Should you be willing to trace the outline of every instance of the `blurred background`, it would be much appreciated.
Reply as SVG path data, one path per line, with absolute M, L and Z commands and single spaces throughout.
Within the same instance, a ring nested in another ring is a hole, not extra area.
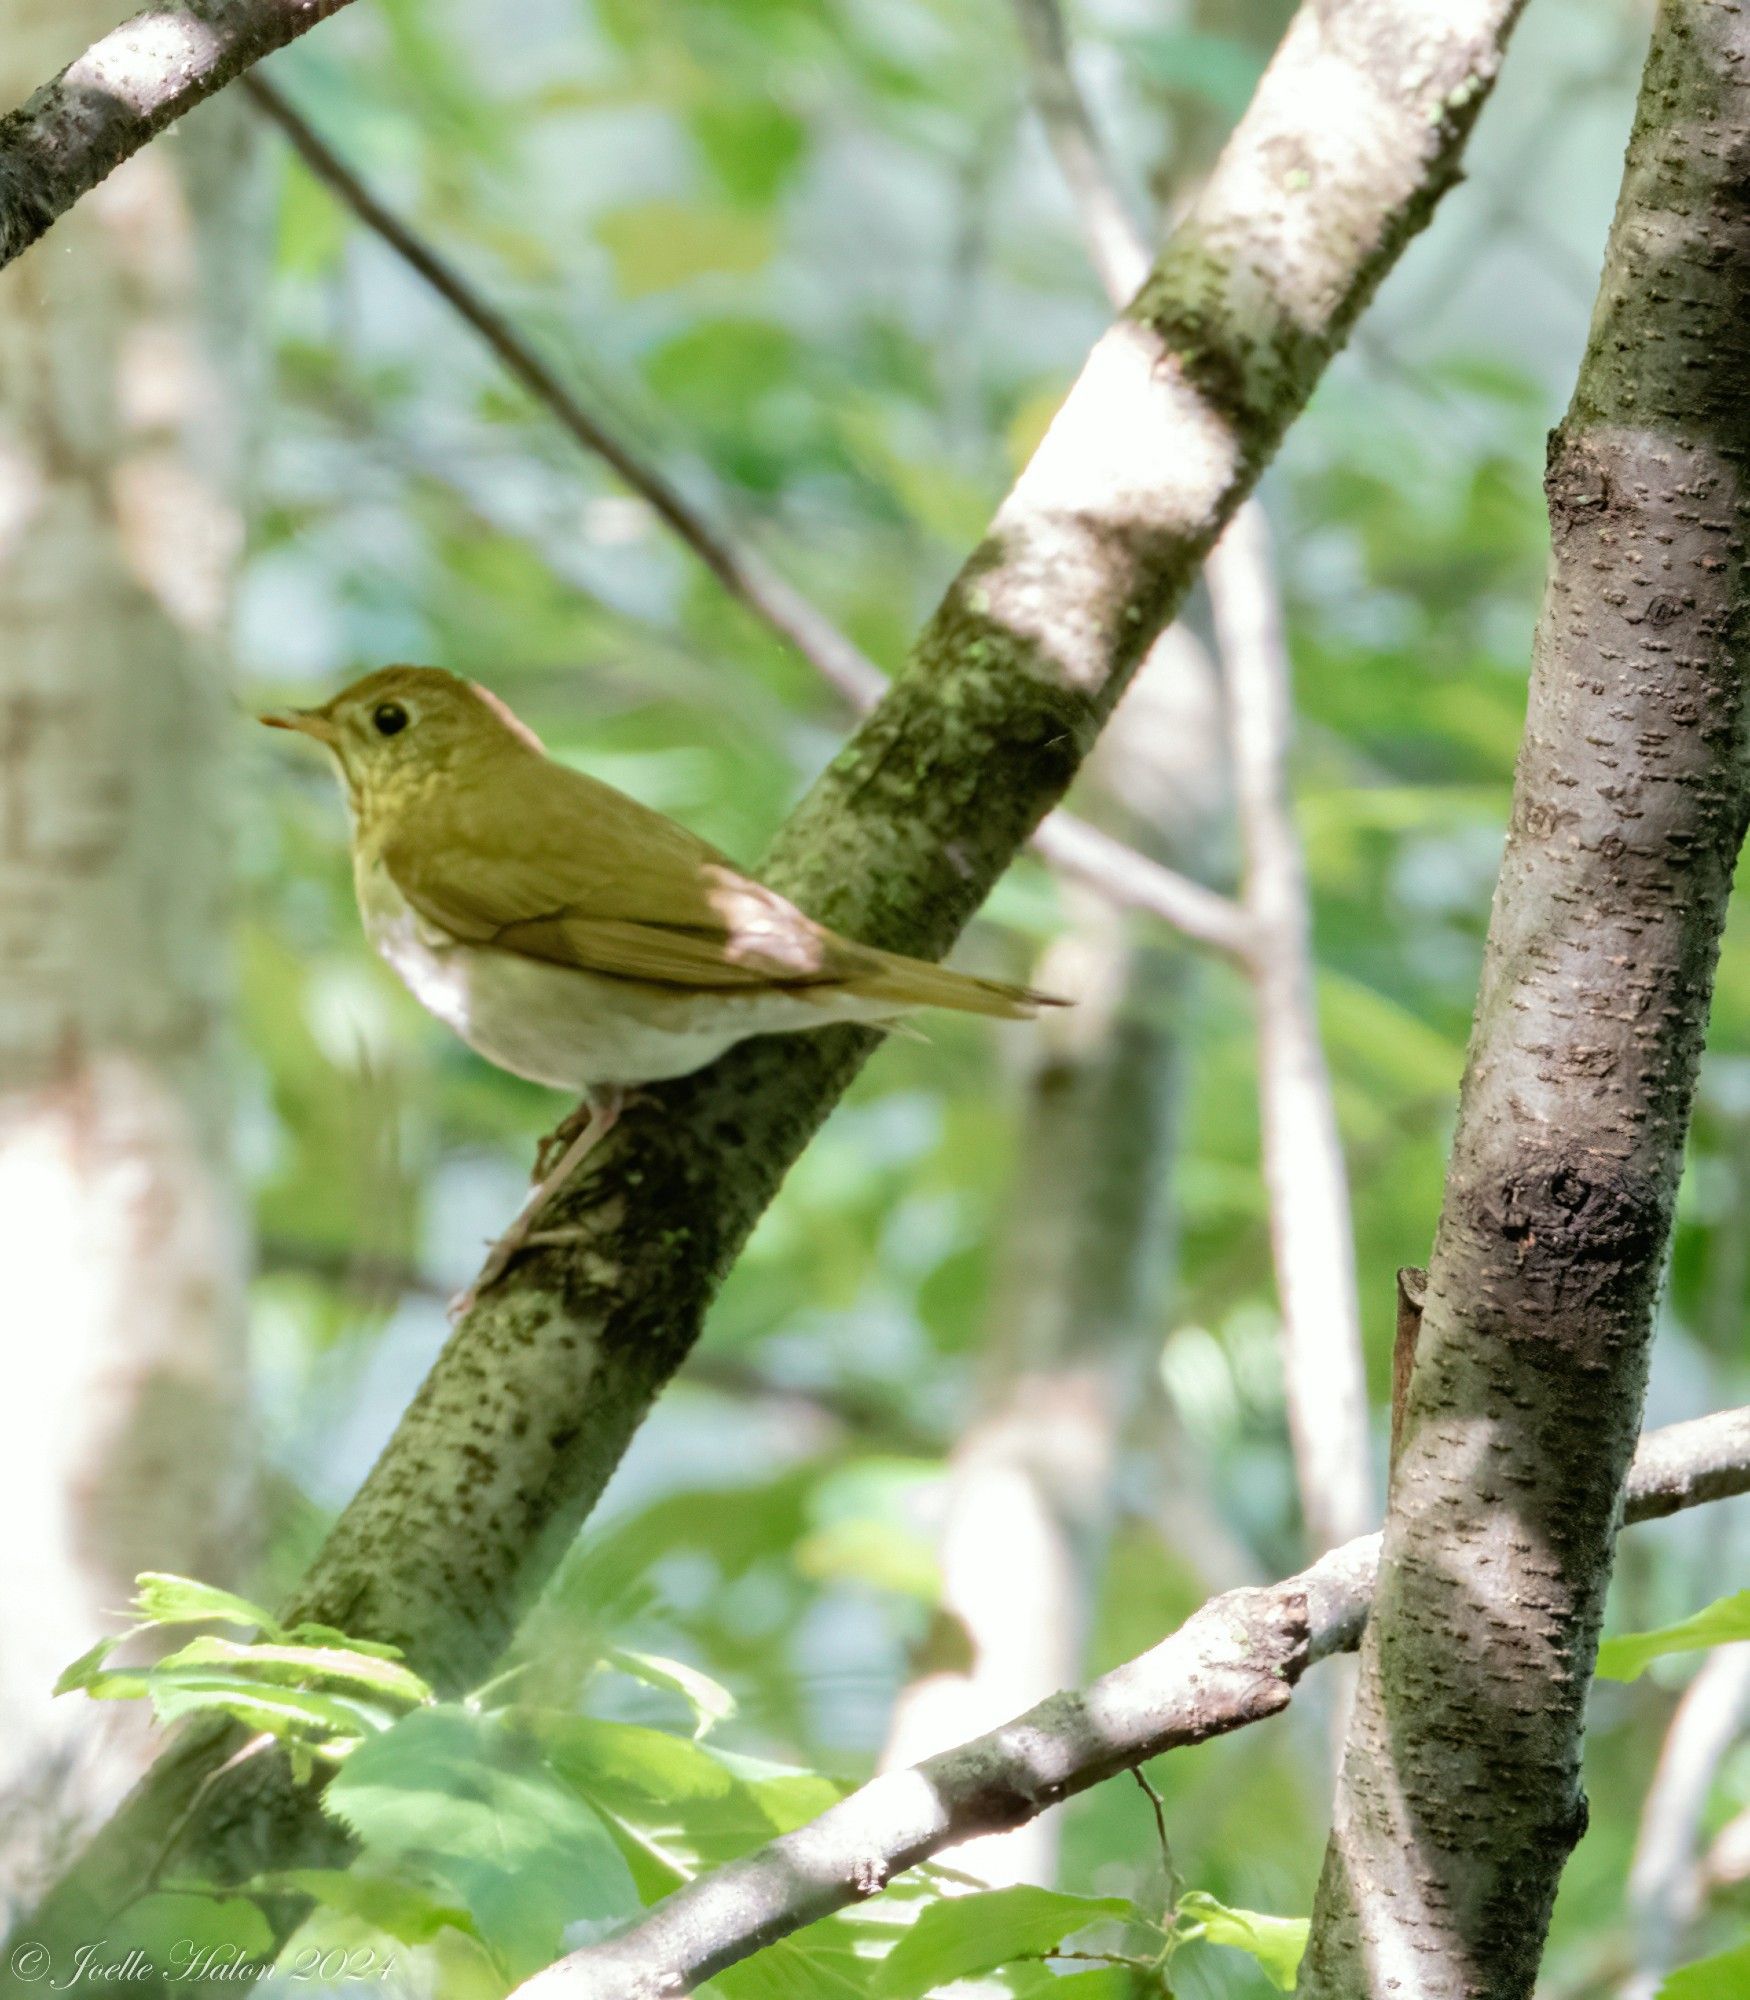
M 48 1714 L 43 1689 L 148 1566 L 281 1596 L 383 1443 L 446 1334 L 445 1305 L 521 1196 L 536 1138 L 566 1106 L 469 1056 L 368 955 L 353 906 L 342 807 L 328 770 L 248 719 L 395 659 L 444 665 L 488 682 L 565 758 L 674 815 L 750 864 L 849 726 L 846 703 L 514 383 L 457 319 L 232 92 L 119 173 L 0 290 L 0 609 L 19 638 L 0 695 L 25 811 L 5 821 L 0 1263 L 6 1342 L 0 1445 L 14 1543 L 0 1587 L 54 1608 L 1 1648 L 0 1769 L 21 1885 L 112 1798 L 139 1741 L 91 1751 L 91 1706 Z M 882 1049 L 786 1185 L 526 1638 L 530 1670 L 560 1677 L 615 1647 L 689 1662 L 736 1696 L 716 1742 L 847 1777 L 958 1738 L 1146 1646 L 1213 1591 L 1300 1568 L 1311 1545 L 1291 1437 L 1261 1136 L 1255 983 L 1232 965 L 1026 859 L 994 896 L 958 962 L 1088 996 L 1065 1020 L 1004 1029 L 943 1019 Z M 370 0 L 270 65 L 276 84 L 375 190 L 526 331 L 580 397 L 892 671 L 1110 316 L 1033 106 L 1026 51 L 1006 0 L 524 0 Z M 1296 709 L 1289 780 L 1310 891 L 1317 1011 L 1352 1208 L 1372 1491 L 1382 1490 L 1397 1267 L 1426 1261 L 1502 835 L 1545 555 L 1540 465 L 1579 360 L 1649 20 L 1644 0 L 1536 0 L 1470 150 L 1469 175 L 1389 281 L 1262 487 Z M 1688 1707 L 1693 1778 L 1674 1833 L 1645 1809 L 1693 1664 L 1597 1690 L 1589 1751 L 1590 1830 L 1566 1876 L 1544 1979 L 1551 1996 L 1650 1991 L 1663 1964 L 1740 1935 L 1750 1872 L 1750 1674 L 1732 1648 Z M 1193 195 L 1289 14 L 1274 0 L 1084 0 L 1071 14 L 1076 69 L 1137 216 L 1167 221 Z M 1653 1374 L 1650 1423 L 1750 1400 L 1750 929 L 1728 934 Z M 1234 1905 L 1304 1915 L 1324 1845 L 1337 1674 L 1289 1718 L 1155 1766 L 1180 1874 Z M 1077 792 L 1086 816 L 1218 889 L 1241 884 L 1220 637 L 1201 591 Z M 1139 1894 L 1162 1866 L 1141 1792 L 1113 1782 L 965 1867 L 1095 1893 Z M 1612 1609 L 1619 1629 L 1680 1618 L 1744 1573 L 1743 1508 L 1707 1508 L 1625 1538 Z M 14 102 L 125 10 L 35 0 L 0 62 Z M 682 1726 L 674 1695 L 602 1672 L 576 1696 L 598 1713 Z M 1174 1963 L 1183 1994 L 1267 1992 L 1249 1960 L 1203 1949 Z M 79 1051 L 115 1043 L 140 1075 L 102 1102 Z M 153 1162 L 124 1187 L 103 1172 L 115 1144 Z M 49 916 L 35 906 L 45 853 L 69 885 Z M 150 797 L 115 776 L 157 750 Z

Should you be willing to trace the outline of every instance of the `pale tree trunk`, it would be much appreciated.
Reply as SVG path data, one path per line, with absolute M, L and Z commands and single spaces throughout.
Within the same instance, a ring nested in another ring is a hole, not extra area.
M 246 180 L 238 118 L 218 107 L 191 121 L 180 141 L 134 158 L 66 220 L 52 245 L 0 275 L 0 1328 L 0 1880 L 21 1896 L 63 1842 L 113 1805 L 152 1747 L 138 1704 L 50 1703 L 55 1674 L 106 1629 L 141 1568 L 225 1575 L 236 1559 L 245 1466 L 238 1236 L 226 1165 L 222 1048 L 227 920 L 224 773 L 232 724 L 219 642 L 239 530 L 234 501 L 237 402 L 227 377 L 239 347 L 238 197 Z M 13 0 L 0 53 L 0 98 L 11 102 L 125 11 L 111 0 Z
M 1749 801 L 1744 734 L 1746 465 L 1750 460 L 1750 224 L 1743 165 L 1750 152 L 1750 9 L 1738 0 L 1667 0 L 1659 11 L 1589 344 L 1572 407 L 1551 441 L 1548 484 L 1553 548 L 1510 827 L 1388 1515 L 1378 1589 L 1301 1990 L 1308 1995 L 1510 2000 L 1531 1993 L 1559 1875 L 1586 1822 L 1579 1777 L 1584 1709 L 1722 925 Z
M 1127 1418 L 1138 1402 L 1161 1330 L 1153 1312 L 1169 1272 L 1173 1106 L 1191 969 L 1184 950 L 1139 945 L 1127 915 L 1090 889 L 1065 894 L 1070 923 L 1037 969 L 1038 984 L 1078 995 L 1077 1007 L 1041 1023 L 989 1309 L 979 1411 L 954 1450 L 939 1539 L 943 1594 L 920 1670 L 898 1697 L 882 1764 L 906 1766 L 982 1732 L 1079 1677 L 1110 1524 L 1113 1473 Z M 1212 664 L 1189 634 L 1175 627 L 1158 644 L 1088 764 L 1103 801 L 1089 811 L 1174 865 L 1194 864 L 1209 841 L 1223 790 L 1220 701 Z M 1054 1879 L 1060 1830 L 1054 1815 L 958 1849 L 954 1865 L 994 1885 Z M 1186 1440 L 1172 1437 L 1160 1457 L 1174 1522 L 1186 1522 L 1198 1496 Z M 1228 1542 L 1212 1520 L 1185 1555 L 1208 1558 L 1212 1588 L 1233 1580 L 1214 1569 Z

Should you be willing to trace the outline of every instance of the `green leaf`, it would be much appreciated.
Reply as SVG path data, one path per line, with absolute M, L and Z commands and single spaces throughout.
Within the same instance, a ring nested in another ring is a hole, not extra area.
M 1659 1989 L 1657 2000 L 1750 2000 L 1750 1944 L 1745 1944 L 1680 1968 L 1668 1976 Z
M 331 1680 L 358 1687 L 400 1703 L 425 1704 L 435 1699 L 428 1684 L 409 1669 L 392 1660 L 351 1647 L 259 1643 L 242 1644 L 214 1636 L 202 1636 L 147 1671 L 152 1674 L 186 1666 L 223 1664 L 271 1683 Z
M 626 1916 L 640 1904 L 625 1862 L 601 1818 L 548 1766 L 534 1737 L 515 1729 L 502 1715 L 481 1715 L 456 1706 L 420 1708 L 355 1750 L 324 1793 L 323 1806 L 359 1838 L 371 1863 L 431 1878 L 471 1912 L 483 1938 L 513 1979 L 523 1978 L 556 1955 L 563 1929 L 574 1921 Z
M 284 1638 L 283 1630 L 265 1609 L 233 1593 L 170 1573 L 144 1572 L 136 1577 L 136 1593 L 131 1608 L 145 1624 L 162 1625 L 216 1621 L 256 1628 L 272 1639 Z
M 550 1768 L 610 1825 L 643 1899 L 651 1902 L 698 1874 L 761 1845 L 788 1826 L 773 1801 L 693 1740 L 651 1729 L 572 1716 L 547 1714 L 529 1718 Z
M 1719 1600 L 1681 1622 L 1650 1631 L 1620 1635 L 1600 1645 L 1596 1670 L 1598 1677 L 1620 1681 L 1634 1681 L 1652 1661 L 1667 1655 L 1750 1639 L 1750 1589 Z
M 111 1697 L 142 1692 L 150 1696 L 157 1719 L 168 1724 L 195 1712 L 215 1711 L 229 1714 L 253 1730 L 266 1731 L 283 1738 L 306 1740 L 307 1746 L 330 1754 L 343 1752 L 368 1735 L 381 1731 L 392 1717 L 346 1696 L 306 1689 L 278 1687 L 245 1674 L 218 1669 L 180 1668 L 172 1670 L 150 1669 L 137 1677 L 144 1686 L 131 1689 L 117 1688 Z M 105 1699 L 106 1690 L 101 1684 L 91 1692 Z M 136 1677 L 119 1675 L 110 1677 L 119 1683 Z
M 983 1972 L 1015 1959 L 1050 1952 L 1075 1933 L 1100 1920 L 1136 1917 L 1134 1906 L 1124 1899 L 1077 1897 L 1030 1885 L 941 1898 L 931 1902 L 881 1965 L 870 1990 L 882 2000 L 924 2000 L 936 1987 Z
M 599 218 L 594 232 L 612 259 L 618 288 L 623 296 L 633 300 L 710 275 L 748 275 L 762 268 L 771 257 L 775 241 L 770 221 L 758 212 L 727 206 L 703 206 L 660 198 L 615 209 Z
M 732 202 L 757 207 L 768 207 L 793 178 L 807 151 L 807 130 L 801 119 L 766 96 L 742 96 L 712 92 L 692 112 L 690 123 L 701 153 Z
M 1182 1895 L 1177 1906 L 1181 1920 L 1191 1920 L 1185 1936 L 1235 1948 L 1251 1955 L 1278 1989 L 1292 1992 L 1310 1928 L 1307 1920 L 1282 1918 L 1224 1906 L 1212 1896 L 1196 1891 Z
M 271 1962 L 275 1944 L 272 1929 L 256 1903 L 236 1895 L 217 1896 L 168 1891 L 148 1894 L 117 1913 L 101 1957 L 113 1965 L 135 1950 L 167 1974 L 166 1991 L 255 1991 L 261 1973 Z M 211 1980 L 194 1978 L 195 1971 L 207 1953 Z M 103 1986 L 114 1993 L 130 1991 L 127 1980 L 119 1978 Z M 100 1990 L 96 1973 L 76 1984 L 93 1992 Z
M 423 1887 L 401 1877 L 354 1870 L 306 1868 L 258 1877 L 248 1887 L 259 1894 L 292 1893 L 305 1895 L 326 1909 L 354 1918 L 411 1946 L 427 1944 L 444 1929 L 454 1929 L 478 1938 L 478 1930 L 467 1908 L 438 1900 Z
M 678 1694 L 692 1710 L 695 1718 L 694 1740 L 703 1738 L 714 1725 L 736 1714 L 736 1698 L 722 1685 L 703 1672 L 683 1662 L 615 1647 L 605 1654 L 606 1664 L 651 1686 Z
M 122 1642 L 122 1637 L 107 1637 L 99 1641 L 65 1668 L 54 1685 L 53 1694 L 58 1695 L 83 1689 L 92 1693 L 107 1658 Z

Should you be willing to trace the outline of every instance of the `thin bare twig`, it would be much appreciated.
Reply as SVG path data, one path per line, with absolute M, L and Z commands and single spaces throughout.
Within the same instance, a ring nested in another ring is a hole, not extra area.
M 1028 60 L 1034 106 L 1074 204 L 1088 255 L 1113 305 L 1121 307 L 1136 293 L 1149 269 L 1151 255 L 1123 197 L 1088 107 L 1075 79 L 1059 0 L 1014 0 Z
M 311 172 L 416 273 L 475 331 L 514 379 L 586 450 L 601 458 L 735 597 L 779 635 L 860 714 L 872 707 L 889 684 L 881 669 L 766 561 L 691 501 L 635 444 L 582 402 L 525 334 L 407 222 L 388 208 L 272 83 L 251 75 L 242 86 L 286 137 Z M 1233 902 L 1059 811 L 1037 829 L 1032 845 L 1052 866 L 1098 887 L 1118 902 L 1160 919 L 1190 939 L 1232 959 L 1244 954 L 1245 921 Z
M 963 1839 L 1021 1824 L 1062 1800 L 1169 1750 L 1230 1732 L 1286 1709 L 1308 1666 L 1359 1644 L 1376 1578 L 1380 1538 L 1376 1533 L 1329 1552 L 1307 1570 L 1268 1589 L 1239 1589 L 1212 1599 L 1162 1643 L 1078 1691 L 1060 1692 L 1004 1726 L 910 1768 L 884 1774 L 796 1830 L 674 1892 L 617 1937 L 573 1953 L 517 1989 L 515 2000 L 654 2000 L 683 1992 L 800 1927 L 878 1892 L 896 1875 Z M 1697 1499 L 1750 1490 L 1750 1407 L 1671 1426 L 1642 1441 L 1651 1476 L 1643 1480 L 1640 1454 L 1628 1484 L 1624 1517 L 1629 1523 L 1662 1513 L 1678 1488 Z
M 1235 795 L 1245 860 L 1244 903 L 1251 927 L 1264 1166 L 1283 1339 L 1286 1397 L 1305 1524 L 1314 1548 L 1333 1547 L 1365 1530 L 1375 1511 L 1349 1188 L 1318 1022 L 1305 869 L 1290 800 L 1288 760 L 1293 715 L 1288 656 L 1263 513 L 1254 501 L 1238 513 L 1206 565 L 1226 686 Z
M 710 521 L 670 478 L 612 426 L 584 404 L 516 325 L 494 307 L 428 242 L 384 204 L 270 81 L 251 75 L 242 86 L 281 131 L 311 171 L 467 323 L 526 392 L 551 413 L 582 448 L 602 459 L 697 556 L 728 590 L 794 646 L 826 680 L 859 708 L 871 705 L 886 687 L 886 676 L 762 558 Z

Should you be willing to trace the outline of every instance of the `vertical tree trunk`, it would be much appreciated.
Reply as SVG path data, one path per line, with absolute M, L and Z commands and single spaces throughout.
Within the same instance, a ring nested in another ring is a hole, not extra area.
M 1553 558 L 1503 864 L 1349 1744 L 1301 1990 L 1317 1996 L 1517 1996 L 1530 1994 L 1560 1872 L 1586 1821 L 1578 1766 L 1583 1716 L 1623 1479 L 1638 1425 L 1649 1335 L 1727 898 L 1747 812 L 1742 665 L 1750 627 L 1744 561 L 1750 414 L 1750 10 L 1739 0 L 1665 0 L 1659 11 L 1592 330 L 1572 407 L 1551 441 L 1548 478 Z
M 240 351 L 242 127 L 229 105 L 198 114 L 176 138 L 134 158 L 67 219 L 53 241 L 0 276 L 0 1328 L 0 1604 L 0 1879 L 23 1896 L 52 1844 L 110 1808 L 148 1750 L 138 1705 L 49 1704 L 56 1672 L 100 1634 L 142 1567 L 223 1574 L 235 1558 L 244 1460 L 239 1248 L 226 1167 L 221 1051 L 227 905 L 223 781 L 231 722 L 220 644 L 238 528 L 233 496 L 238 405 L 227 376 Z M 118 0 L 13 0 L 0 53 L 0 99 L 11 103 L 130 10 Z

